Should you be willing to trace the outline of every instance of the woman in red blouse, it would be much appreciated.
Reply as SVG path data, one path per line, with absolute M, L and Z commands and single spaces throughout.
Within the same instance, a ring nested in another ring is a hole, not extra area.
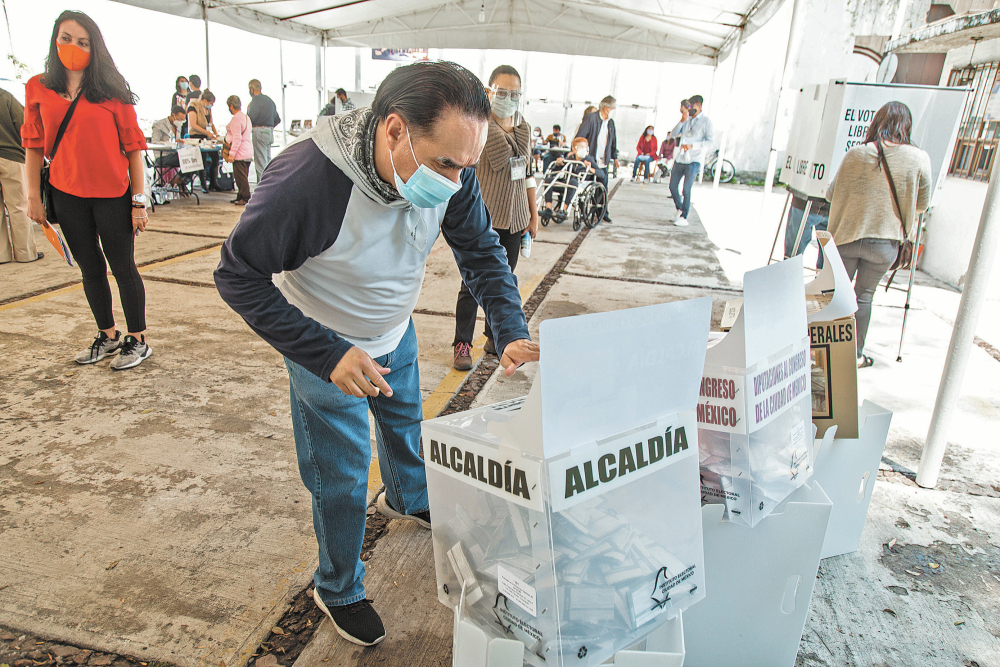
M 134 261 L 134 237 L 146 228 L 145 176 L 141 151 L 147 146 L 137 123 L 134 94 L 114 64 L 97 25 L 87 14 L 64 10 L 54 25 L 45 73 L 27 81 L 22 143 L 26 151 L 27 189 L 29 193 L 29 218 L 41 224 L 47 217 L 41 200 L 40 175 L 44 156 L 51 156 L 58 130 L 73 102 L 79 97 L 49 170 L 56 216 L 71 252 L 81 269 L 85 294 L 100 331 L 92 344 L 75 358 L 79 364 L 93 364 L 109 355 L 118 354 L 110 366 L 117 370 L 134 367 L 150 356 L 151 350 L 145 341 L 145 295 L 143 283 Z M 128 327 L 124 340 L 115 326 L 110 286 L 106 276 L 108 264 L 115 276 Z
M 650 164 L 656 160 L 657 150 L 657 140 L 654 134 L 654 130 L 653 126 L 647 126 L 637 144 L 637 155 L 633 169 L 633 181 L 639 182 L 638 171 L 641 164 L 645 170 L 645 181 L 649 183 L 650 177 Z

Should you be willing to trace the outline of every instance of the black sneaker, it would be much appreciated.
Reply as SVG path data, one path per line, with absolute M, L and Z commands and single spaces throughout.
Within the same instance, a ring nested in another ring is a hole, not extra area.
M 116 331 L 114 339 L 110 338 L 102 330 L 90 346 L 78 354 L 75 358 L 76 363 L 81 364 L 92 364 L 97 362 L 108 356 L 115 354 L 122 348 L 123 344 L 120 331 Z
M 497 355 L 495 344 L 492 338 L 487 338 L 484 345 L 484 352 L 487 354 Z
M 382 641 L 385 637 L 385 629 L 378 614 L 371 605 L 371 600 L 366 599 L 344 606 L 336 606 L 330 609 L 325 605 L 320 596 L 318 590 L 313 589 L 313 598 L 319 609 L 329 617 L 338 633 L 348 641 L 361 646 L 372 646 Z
M 387 503 L 385 490 L 378 497 L 376 503 L 376 507 L 381 514 L 389 518 L 394 519 L 410 520 L 415 522 L 422 527 L 426 529 L 431 529 L 431 522 L 429 510 L 412 514 L 402 514 L 395 510 Z

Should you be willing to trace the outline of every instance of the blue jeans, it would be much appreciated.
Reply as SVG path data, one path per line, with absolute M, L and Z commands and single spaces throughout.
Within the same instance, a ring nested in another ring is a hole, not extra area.
M 688 163 L 679 163 L 675 161 L 670 176 L 670 192 L 675 206 L 680 213 L 680 216 L 686 219 L 689 213 L 691 202 L 691 191 L 693 183 L 700 172 L 701 164 L 696 162 Z M 683 192 L 683 200 L 678 189 L 679 184 L 682 178 L 684 179 Z
M 789 209 L 784 245 L 784 253 L 785 259 L 803 253 L 811 241 L 812 237 L 812 229 L 827 231 L 829 219 L 827 215 L 822 215 L 811 211 L 807 220 L 807 226 L 803 231 L 799 247 L 797 252 L 791 251 L 801 222 L 804 209 L 793 208 Z M 822 269 L 824 264 L 822 251 L 817 258 L 816 269 Z
M 640 164 L 644 166 L 646 179 L 650 178 L 650 165 L 654 158 L 649 155 L 640 155 L 635 158 L 632 178 L 634 179 L 637 175 Z
M 291 412 L 300 475 L 312 498 L 313 519 L 319 550 L 319 565 L 314 577 L 315 585 L 327 607 L 348 605 L 365 598 L 363 581 L 365 569 L 360 557 L 365 528 L 368 480 L 371 451 L 368 411 L 374 416 L 379 465 L 389 504 L 397 511 L 410 514 L 428 510 L 428 501 L 424 463 L 419 454 L 422 413 L 422 400 L 419 382 L 416 333 L 411 319 L 406 333 L 394 352 L 375 358 L 376 363 L 392 370 L 385 378 L 394 393 L 391 398 L 383 395 L 366 399 L 345 395 L 337 386 L 323 380 L 291 361 L 285 360 L 289 375 Z

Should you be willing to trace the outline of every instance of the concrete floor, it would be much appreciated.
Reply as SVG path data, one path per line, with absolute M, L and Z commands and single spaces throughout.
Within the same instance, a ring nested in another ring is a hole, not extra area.
M 78 284 L 79 272 L 56 262 L 53 252 L 37 264 L 0 266 L 0 360 L 5 366 L 0 401 L 0 624 L 94 648 L 183 665 L 241 665 L 310 576 L 316 558 L 307 495 L 297 477 L 287 401 L 287 381 L 280 358 L 220 301 L 211 283 L 219 245 L 240 213 L 219 195 L 160 208 L 136 248 L 147 284 L 152 358 L 136 370 L 115 375 L 105 366 L 78 368 L 70 357 L 93 336 L 93 322 Z M 943 490 L 927 491 L 899 481 L 879 480 L 859 552 L 823 561 L 799 655 L 799 665 L 998 665 L 1000 588 L 1000 459 L 994 435 L 1000 414 L 1000 363 L 980 347 L 975 348 L 942 474 Z M 766 223 L 758 223 L 761 193 L 752 189 L 695 187 L 693 225 L 683 230 L 665 222 L 672 208 L 664 185 L 639 186 L 625 183 L 612 203 L 613 222 L 590 232 L 529 323 L 535 335 L 541 320 L 711 295 L 714 324 L 726 300 L 738 295 L 744 270 L 764 264 L 784 198 L 776 193 L 764 205 Z M 435 600 L 429 533 L 393 523 L 368 562 L 367 592 L 385 618 L 389 633 L 382 645 L 365 651 L 344 643 L 325 622 L 297 665 L 450 665 L 451 612 Z M 860 373 L 859 395 L 895 411 L 885 457 L 914 470 L 935 394 L 957 300 L 956 291 L 922 276 L 910 312 L 903 363 L 895 364 L 903 295 L 878 293 L 869 341 L 877 365 Z M 441 241 L 431 255 L 416 315 L 426 416 L 436 415 L 467 376 L 451 369 L 457 269 Z M 523 299 L 532 293 L 575 237 L 570 225 L 549 225 L 517 271 Z M 529 363 L 510 378 L 495 373 L 475 399 L 479 405 L 525 394 L 537 367 Z M 920 580 L 905 571 L 921 558 L 935 557 L 950 575 Z M 995 327 L 979 327 L 982 340 L 1000 346 Z M 379 486 L 377 465 L 373 465 L 369 493 Z M 896 538 L 894 553 L 882 546 Z

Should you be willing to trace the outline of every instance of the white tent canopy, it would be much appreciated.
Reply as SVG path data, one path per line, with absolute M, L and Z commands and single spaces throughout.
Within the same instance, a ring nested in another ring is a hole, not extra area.
M 318 45 L 387 48 L 440 48 L 510 49 L 715 66 L 734 45 L 742 27 L 745 38 L 769 20 L 785 0 L 455 0 L 117 0 L 127 4 L 186 17 L 210 21 L 275 38 Z

